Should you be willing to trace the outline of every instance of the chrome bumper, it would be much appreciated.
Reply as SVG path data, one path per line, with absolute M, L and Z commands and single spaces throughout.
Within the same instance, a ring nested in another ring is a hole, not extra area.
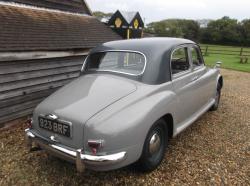
M 114 164 L 120 162 L 124 160 L 126 156 L 126 152 L 121 152 L 114 154 L 107 155 L 101 156 L 97 156 L 84 154 L 82 153 L 82 149 L 75 150 L 71 150 L 60 145 L 61 144 L 56 144 L 55 142 L 47 140 L 37 136 L 30 129 L 26 129 L 25 132 L 25 137 L 28 150 L 32 149 L 33 145 L 35 145 L 47 151 L 52 153 L 54 155 L 70 161 L 75 162 L 76 166 L 78 172 L 84 172 L 85 168 L 85 164 L 97 166 L 102 166 Z

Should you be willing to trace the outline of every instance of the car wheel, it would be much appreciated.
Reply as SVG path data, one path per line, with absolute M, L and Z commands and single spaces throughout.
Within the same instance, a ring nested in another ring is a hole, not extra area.
M 216 94 L 215 101 L 214 105 L 209 109 L 212 111 L 216 111 L 218 109 L 220 101 L 221 93 L 221 88 L 219 87 L 218 86 Z
M 166 122 L 165 121 L 161 119 L 156 122 L 150 130 L 145 140 L 142 154 L 139 160 L 136 164 L 137 168 L 141 171 L 146 172 L 154 171 L 152 170 L 156 169 L 163 159 L 164 158 L 165 150 L 167 146 L 168 140 L 167 130 L 165 126 L 166 126 Z

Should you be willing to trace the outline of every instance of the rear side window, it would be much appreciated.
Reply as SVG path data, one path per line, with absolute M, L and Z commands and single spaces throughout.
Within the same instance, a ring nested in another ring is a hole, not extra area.
M 201 55 L 198 48 L 194 47 L 191 48 L 192 61 L 194 68 L 198 67 L 202 65 L 203 65 L 203 61 L 202 60 Z
M 187 47 L 182 47 L 184 48 L 179 48 L 175 50 L 172 54 L 171 62 L 172 74 L 176 74 L 187 70 L 191 67 L 190 66 L 188 58 L 188 51 Z

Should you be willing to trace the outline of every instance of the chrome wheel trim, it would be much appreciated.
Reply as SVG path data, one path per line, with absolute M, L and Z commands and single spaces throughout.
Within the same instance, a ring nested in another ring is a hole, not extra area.
M 159 151 L 161 143 L 161 139 L 158 133 L 154 133 L 151 138 L 149 144 L 149 151 L 151 155 L 152 155 Z

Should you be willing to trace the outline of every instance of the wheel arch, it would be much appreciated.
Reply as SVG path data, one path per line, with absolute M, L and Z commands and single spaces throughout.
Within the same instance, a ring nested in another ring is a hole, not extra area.
M 168 137 L 170 140 L 173 136 L 174 124 L 173 117 L 171 113 L 168 113 L 166 114 L 159 119 L 163 119 L 166 123 L 166 126 L 165 126 L 168 131 Z
M 217 88 L 222 89 L 224 84 L 223 76 L 220 75 L 217 82 Z M 218 86 L 219 85 L 221 86 Z

